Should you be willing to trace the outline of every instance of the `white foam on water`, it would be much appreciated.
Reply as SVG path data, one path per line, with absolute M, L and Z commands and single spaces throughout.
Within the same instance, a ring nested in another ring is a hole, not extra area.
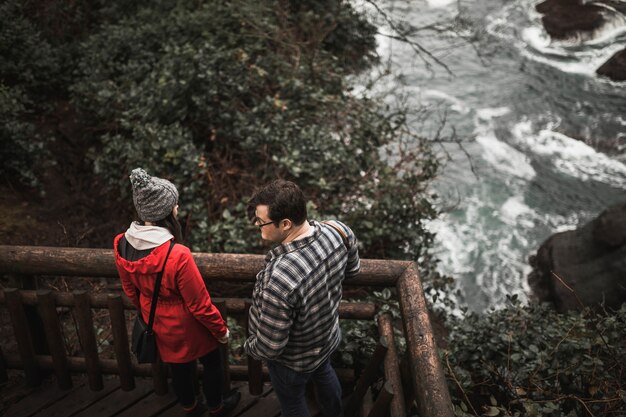
M 618 51 L 624 48 L 624 45 L 615 44 L 598 51 L 584 51 L 572 54 L 563 59 L 554 59 L 550 57 L 535 53 L 526 49 L 520 51 L 522 55 L 529 59 L 549 65 L 558 69 L 564 72 L 592 76 L 596 76 L 596 70 Z
M 522 30 L 521 39 L 533 49 L 545 54 L 550 54 L 566 56 L 568 55 L 563 49 L 553 48 L 550 47 L 552 43 L 551 39 L 547 33 L 539 27 L 534 26 L 525 28 Z
M 442 262 L 443 273 L 453 275 L 473 272 L 472 263 L 470 258 L 472 253 L 478 249 L 479 241 L 473 238 L 473 233 L 468 224 L 461 224 L 450 219 L 450 216 L 444 213 L 434 220 L 429 222 L 428 229 L 437 234 L 435 239 L 439 242 L 437 254 Z
M 470 108 L 461 100 L 440 90 L 429 89 L 422 92 L 421 97 L 426 101 L 434 99 L 441 101 L 445 101 L 451 103 L 450 109 L 458 113 L 463 114 L 467 114 L 470 112 Z
M 469 294 L 473 302 L 468 306 L 475 311 L 490 307 L 502 307 L 506 302 L 506 294 L 518 293 L 522 302 L 526 301 L 529 290 L 526 278 L 530 270 L 524 255 L 520 256 L 520 248 L 532 247 L 536 242 L 528 242 L 520 228 L 507 225 L 503 217 L 521 219 L 535 216 L 534 211 L 522 203 L 521 196 L 513 194 L 504 204 L 502 209 L 498 211 L 497 204 L 484 196 L 492 194 L 491 184 L 478 184 L 464 200 L 463 212 L 445 213 L 429 224 L 428 229 L 436 233 L 437 255 L 440 259 L 439 268 L 441 273 L 454 276 L 458 279 L 457 284 L 463 294 Z M 484 294 L 489 294 L 489 301 L 484 298 Z M 510 190 L 515 194 L 520 191 Z
M 456 0 L 427 0 L 428 5 L 432 8 L 441 8 L 446 7 L 456 2 Z
M 503 116 L 510 113 L 510 108 L 506 107 L 499 107 L 495 108 L 487 108 L 477 109 L 476 112 L 477 117 L 482 121 L 490 121 L 494 118 Z
M 513 226 L 521 225 L 525 227 L 533 227 L 534 225 L 533 219 L 537 218 L 538 216 L 536 212 L 523 202 L 520 196 L 513 196 L 507 199 L 500 209 L 500 218 L 506 223 Z
M 485 108 L 476 110 L 476 141 L 483 149 L 482 156 L 484 160 L 490 164 L 497 170 L 503 173 L 507 173 L 511 176 L 527 180 L 534 178 L 536 174 L 527 156 L 496 137 L 492 119 L 508 114 L 511 110 L 506 107 L 500 107 L 498 108 Z
M 591 46 L 600 45 L 611 42 L 626 32 L 626 17 L 623 17 L 616 19 L 603 27 L 596 33 L 594 38 L 583 42 L 583 44 Z
M 497 170 L 503 173 L 526 180 L 530 180 L 536 176 L 535 170 L 532 167 L 529 160 L 526 155 L 518 151 L 509 145 L 501 141 L 493 134 L 476 136 L 476 140 L 483 148 L 483 152 L 482 157 Z
M 517 124 L 512 128 L 512 132 L 517 141 L 530 152 L 548 158 L 552 166 L 561 172 L 584 181 L 592 180 L 601 182 L 612 186 L 626 189 L 626 164 L 597 151 L 583 142 L 554 131 L 550 128 L 534 133 L 530 122 L 525 121 Z

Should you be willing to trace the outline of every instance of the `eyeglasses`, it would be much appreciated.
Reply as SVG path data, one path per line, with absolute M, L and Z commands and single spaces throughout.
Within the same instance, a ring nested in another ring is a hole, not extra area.
M 261 223 L 261 219 L 257 218 L 256 218 L 254 222 L 254 225 L 260 229 L 264 228 L 263 227 L 273 223 L 275 222 L 271 221 L 265 223 Z

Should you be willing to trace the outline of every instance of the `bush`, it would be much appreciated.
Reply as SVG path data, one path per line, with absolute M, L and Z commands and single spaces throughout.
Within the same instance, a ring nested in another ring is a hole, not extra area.
M 310 205 L 320 217 L 339 217 L 352 225 L 359 236 L 365 256 L 415 259 L 427 251 L 432 238 L 422 224 L 436 215 L 424 190 L 438 168 L 428 148 L 402 136 L 403 112 L 392 113 L 375 100 L 351 96 L 346 78 L 374 60 L 374 28 L 347 3 L 329 0 L 308 3 L 292 2 L 286 11 L 273 2 L 215 2 L 209 5 L 181 1 L 174 6 L 162 1 L 146 6 L 114 23 L 104 25 L 81 45 L 78 77 L 71 87 L 74 105 L 84 114 L 99 142 L 92 151 L 96 172 L 127 200 L 128 171 L 142 165 L 151 173 L 167 176 L 182 188 L 181 213 L 189 233 L 188 242 L 194 250 L 251 252 L 261 250 L 255 230 L 249 227 L 244 204 L 255 187 L 279 176 L 297 181 L 310 199 Z
M 532 305 L 523 307 L 516 303 L 511 307 L 482 316 L 472 314 L 461 320 L 452 323 L 449 347 L 443 358 L 458 416 L 474 415 L 479 412 L 489 416 L 613 416 L 626 414 L 626 392 L 623 385 L 626 350 L 623 339 L 626 334 L 626 304 L 614 314 L 602 315 L 589 310 L 560 314 L 547 305 Z
M 39 185 L 37 168 L 42 162 L 45 155 L 43 139 L 38 135 L 34 119 L 43 106 L 35 105 L 42 101 L 48 87 L 52 85 L 59 70 L 58 57 L 50 44 L 44 40 L 39 31 L 31 22 L 24 17 L 22 7 L 19 2 L 7 1 L 0 4 L 0 15 L 3 19 L 0 23 L 0 99 L 0 146 L 2 150 L 0 158 L 0 175 L 8 179 L 13 179 L 30 186 Z
M 0 147 L 2 151 L 0 158 L 0 175 L 6 178 L 13 178 L 24 184 L 35 186 L 38 182 L 34 167 L 41 159 L 43 153 L 43 143 L 36 137 L 34 125 L 25 119 L 26 108 L 29 104 L 28 98 L 17 88 L 10 88 L 0 83 Z

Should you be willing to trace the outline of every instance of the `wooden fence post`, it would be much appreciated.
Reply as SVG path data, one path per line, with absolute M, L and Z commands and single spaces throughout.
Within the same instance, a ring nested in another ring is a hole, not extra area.
M 38 313 L 36 306 L 24 305 L 24 310 L 29 327 L 33 345 L 34 351 L 36 355 L 46 355 L 50 353 L 50 350 L 47 342 L 45 330 L 45 325 L 42 320 L 43 320 Z M 35 276 L 28 274 L 19 274 L 15 277 L 19 282 L 19 286 L 20 290 L 38 290 L 38 281 Z
M 390 404 L 394 396 L 394 392 L 390 382 L 387 381 L 379 393 L 375 402 L 369 414 L 368 413 L 368 417 L 385 417 L 389 415 L 390 411 Z
M 30 386 L 38 386 L 41 381 L 40 371 L 36 361 L 30 330 L 22 302 L 19 290 L 13 288 L 4 290 L 7 307 L 10 316 L 20 355 L 25 373 L 26 383 Z
M 262 362 L 253 358 L 249 356 L 247 357 L 248 367 L 248 381 L 249 393 L 252 395 L 261 395 L 263 391 L 263 383 L 262 366 Z M 245 306 L 246 313 L 245 318 L 246 322 L 244 327 L 245 331 L 245 337 L 247 338 L 249 334 L 249 312 L 251 305 L 250 301 L 246 301 Z
M 369 388 L 375 380 L 380 371 L 380 367 L 384 360 L 388 348 L 388 344 L 384 337 L 381 337 L 379 342 L 368 364 L 356 384 L 354 391 L 345 407 L 344 414 L 345 417 L 355 417 L 358 413 L 364 396 Z
M 116 358 L 119 370 L 120 382 L 121 389 L 125 391 L 129 391 L 135 388 L 135 384 L 129 347 L 128 335 L 124 310 L 121 294 L 108 294 L 108 306 L 112 328 L 113 342 Z
M 410 362 L 406 365 L 410 367 L 413 381 L 414 391 L 420 416 L 454 417 L 454 412 L 444 372 L 440 362 L 429 316 L 427 304 L 424 295 L 416 263 L 410 263 L 397 282 L 398 297 L 404 325 Z
M 8 381 L 7 364 L 3 353 L 1 347 L 0 350 L 0 386 Z
M 230 392 L 231 388 L 230 368 L 229 359 L 229 343 L 225 344 L 220 344 L 220 352 L 222 357 L 223 369 L 223 392 L 226 393 Z M 225 322 L 227 321 L 227 307 L 225 301 L 220 301 L 213 304 L 217 307 Z
M 39 312 L 44 325 L 45 334 L 52 359 L 53 365 L 59 388 L 66 390 L 72 388 L 72 380 L 67 360 L 65 346 L 61 330 L 61 325 L 58 316 L 54 296 L 50 290 L 40 290 L 36 292 L 39 305 Z
M 75 303 L 74 312 L 78 327 L 78 331 L 79 337 L 82 347 L 86 365 L 89 384 L 91 390 L 96 391 L 103 389 L 102 373 L 100 368 L 97 344 L 94 328 L 93 319 L 91 311 L 90 298 L 89 294 L 85 291 L 73 291 Z
M 388 313 L 379 314 L 378 321 L 379 334 L 384 337 L 388 343 L 388 349 L 385 356 L 384 363 L 385 380 L 390 383 L 394 394 L 391 403 L 391 408 L 390 413 L 391 417 L 405 417 L 406 413 L 405 402 L 401 379 L 399 363 L 396 347 L 391 315 Z

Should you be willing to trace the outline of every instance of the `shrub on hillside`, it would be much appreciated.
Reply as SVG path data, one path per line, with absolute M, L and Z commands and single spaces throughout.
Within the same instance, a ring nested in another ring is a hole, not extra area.
M 443 364 L 448 374 L 449 386 L 455 400 L 457 416 L 483 415 L 492 416 L 556 416 L 570 417 L 592 415 L 597 417 L 624 415 L 626 411 L 626 391 L 625 382 L 626 346 L 623 339 L 626 334 L 626 304 L 617 312 L 606 315 L 587 310 L 560 314 L 548 305 L 531 305 L 523 307 L 517 304 L 485 315 L 472 315 L 452 322 L 449 347 L 443 357 Z
M 71 87 L 74 101 L 99 143 L 93 150 L 96 171 L 127 198 L 129 169 L 142 165 L 151 172 L 169 177 L 182 188 L 181 210 L 189 232 L 188 241 L 194 250 L 247 252 L 261 249 L 245 214 L 245 201 L 255 187 L 278 176 L 294 180 L 302 186 L 316 215 L 341 217 L 353 226 L 359 237 L 366 256 L 416 259 L 428 249 L 432 236 L 424 229 L 424 222 L 435 215 L 425 188 L 436 171 L 436 163 L 427 145 L 403 134 L 404 123 L 403 110 L 393 113 L 376 100 L 352 95 L 345 76 L 359 71 L 374 59 L 374 28 L 345 1 L 326 0 L 307 3 L 293 2 L 286 9 L 273 2 L 214 2 L 202 5 L 196 2 L 155 2 L 111 24 L 105 24 L 84 42 L 80 50 L 79 75 Z

